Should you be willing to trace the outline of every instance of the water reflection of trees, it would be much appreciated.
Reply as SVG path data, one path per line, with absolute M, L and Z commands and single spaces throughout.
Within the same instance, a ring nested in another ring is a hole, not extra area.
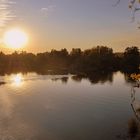
M 132 85 L 131 92 L 131 106 L 135 116 L 138 121 L 140 122 L 140 99 L 139 101 L 136 97 L 136 88 L 140 88 L 140 81 L 138 80 L 135 82 L 136 83 Z
M 140 87 L 140 82 L 139 80 L 135 80 L 135 81 L 130 78 L 130 75 L 129 77 L 126 75 L 125 75 L 127 82 L 131 82 L 131 107 L 134 114 L 134 117 L 129 120 L 128 121 L 128 127 L 127 134 L 123 135 L 118 135 L 117 137 L 118 139 L 129 140 L 140 140 L 140 99 L 139 101 L 136 97 L 136 89 L 137 91 Z
M 131 118 L 133 119 L 129 120 L 128 125 L 128 133 L 130 138 L 133 139 L 140 139 L 140 102 L 136 97 L 136 89 L 140 88 L 140 81 L 138 80 L 136 80 L 135 83 L 132 84 L 131 93 L 131 106 L 135 116 L 135 118 Z
M 71 76 L 71 79 L 76 82 L 80 82 L 79 83 L 84 79 L 88 80 L 89 82 L 93 84 L 100 83 L 102 84 L 107 82 L 112 83 L 113 81 L 113 74 L 115 73 L 111 72 L 97 73 L 98 72 L 94 73 L 96 72 L 89 74 L 90 73 L 86 74 L 80 74 Z M 57 76 L 53 78 L 52 77 L 52 81 L 58 82 L 56 81 L 62 81 L 62 83 L 67 83 L 69 79 L 69 76 L 65 76 L 61 75 L 60 77 L 59 74 L 57 78 Z
M 104 84 L 102 83 L 108 82 L 112 83 L 113 81 L 113 72 L 109 72 L 99 73 L 101 72 L 97 73 L 98 72 L 95 73 L 79 75 L 72 76 L 72 80 L 77 81 L 75 82 L 80 82 L 83 80 L 81 79 L 86 79 L 90 81 L 92 84 L 100 83 Z
M 70 78 L 70 76 L 72 80 L 76 82 L 80 82 L 79 83 L 83 80 L 84 80 L 84 79 L 89 81 L 91 84 L 95 84 L 99 83 L 103 84 L 107 82 L 112 83 L 113 81 L 113 77 L 114 73 L 113 72 L 109 72 L 99 73 L 100 72 L 96 73 L 98 72 L 94 73 L 96 72 L 89 74 L 90 73 L 86 74 L 81 74 L 75 75 L 69 76 L 71 75 L 50 75 L 52 76 L 51 80 L 55 82 L 60 81 L 65 84 L 68 83 L 68 82 Z M 1 85 L 5 84 L 5 82 L 1 81 L 0 84 Z M 44 72 L 43 76 L 47 76 L 49 74 L 45 74 Z M 28 73 L 23 73 L 21 74 L 25 75 Z M 36 73 L 39 75 L 43 75 L 40 73 L 40 74 Z
M 52 78 L 52 81 L 56 81 L 54 82 L 61 80 L 59 81 L 63 81 L 61 82 L 65 84 L 68 82 L 69 78 L 70 77 L 63 76 L 65 77 L 57 78 Z
M 44 77 L 49 76 L 51 76 L 51 80 L 54 82 L 60 81 L 65 84 L 68 83 L 68 82 L 71 78 L 72 81 L 79 82 L 79 84 L 82 80 L 86 80 L 88 81 L 92 84 L 96 84 L 99 83 L 103 84 L 107 82 L 112 83 L 113 81 L 113 77 L 114 73 L 112 72 L 96 73 L 98 72 L 94 73 L 96 72 L 89 74 L 90 73 L 86 74 L 70 75 L 49 75 L 44 73 L 43 76 L 43 77 L 46 76 Z M 0 81 L 0 85 L 6 84 L 5 83 L 4 81 Z M 20 74 L 26 75 L 29 73 L 22 73 Z M 43 74 L 39 74 L 38 73 L 36 74 L 41 75 Z M 31 78 L 30 80 L 35 80 Z M 26 80 L 25 80 L 23 81 L 28 81 Z M 10 77 L 10 74 L 9 75 Z M 35 79 L 36 81 L 36 78 Z

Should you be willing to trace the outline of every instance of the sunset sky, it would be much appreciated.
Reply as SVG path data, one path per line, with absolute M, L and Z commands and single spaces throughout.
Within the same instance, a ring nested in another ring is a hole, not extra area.
M 130 9 L 128 9 L 128 0 L 124 0 L 116 7 L 112 6 L 117 0 L 0 0 L 0 51 L 4 51 L 6 53 L 13 51 L 12 49 L 4 46 L 2 39 L 5 32 L 13 28 L 19 28 L 23 30 L 29 37 L 29 41 L 26 47 L 25 47 L 20 50 L 25 50 L 28 52 L 35 52 L 33 53 L 48 51 L 52 49 L 56 49 L 67 48 L 69 51 L 73 48 L 79 48 L 86 49 L 91 48 L 98 45 L 105 45 L 114 49 L 114 51 L 123 51 L 126 47 L 134 45 L 136 46 L 140 46 L 140 40 L 139 38 L 140 30 L 137 29 L 137 22 L 131 22 L 131 17 L 132 15 Z

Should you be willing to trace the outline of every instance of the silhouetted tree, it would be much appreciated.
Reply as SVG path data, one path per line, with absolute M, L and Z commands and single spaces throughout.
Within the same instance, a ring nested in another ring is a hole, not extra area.
M 72 73 L 80 75 L 89 75 L 93 73 L 98 73 L 102 75 L 109 73 L 107 72 L 112 72 L 120 70 L 124 72 L 131 70 L 135 70 L 139 68 L 140 60 L 139 51 L 138 47 L 127 47 L 124 53 L 113 53 L 113 52 L 112 48 L 109 48 L 105 46 L 98 46 L 91 49 L 88 49 L 83 51 L 79 48 L 71 49 L 73 50 L 69 53 L 66 49 L 61 49 L 60 51 L 56 50 L 51 50 L 51 52 L 47 52 L 35 54 L 24 52 L 25 51 L 19 52 L 15 52 L 11 54 L 7 54 L 7 55 L 2 52 L 0 52 L 0 74 L 16 72 L 36 72 L 42 74 L 48 73 L 53 74 L 63 74 Z
M 124 67 L 126 67 L 128 69 L 133 69 L 131 70 L 135 69 L 138 69 L 139 67 L 140 60 L 139 59 L 139 51 L 138 47 L 134 47 L 136 46 L 132 47 L 128 47 L 125 49 L 124 56 Z

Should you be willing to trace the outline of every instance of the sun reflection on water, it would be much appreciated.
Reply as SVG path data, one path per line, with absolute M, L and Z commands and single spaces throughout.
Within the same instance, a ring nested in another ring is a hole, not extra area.
M 17 74 L 12 76 L 11 77 L 11 81 L 13 86 L 17 87 L 21 87 L 23 85 L 24 81 L 23 82 L 24 79 L 22 74 Z

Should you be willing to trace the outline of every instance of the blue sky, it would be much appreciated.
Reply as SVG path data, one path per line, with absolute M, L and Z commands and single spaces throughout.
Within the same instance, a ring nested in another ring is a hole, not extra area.
M 52 49 L 56 49 L 67 48 L 69 51 L 73 48 L 77 48 L 87 49 L 99 45 L 105 45 L 114 49 L 114 51 L 123 51 L 126 47 L 134 45 L 138 46 L 140 45 L 139 36 L 139 32 L 140 32 L 137 28 L 137 22 L 131 22 L 131 12 L 128 8 L 128 0 L 124 0 L 116 7 L 112 6 L 117 0 L 0 0 L 0 35 L 2 36 L 3 34 L 8 28 L 19 27 L 25 30 L 29 34 L 30 40 L 28 46 L 24 49 L 31 52 L 39 52 L 48 51 Z M 1 47 L 1 50 L 7 51 L 3 47 Z

